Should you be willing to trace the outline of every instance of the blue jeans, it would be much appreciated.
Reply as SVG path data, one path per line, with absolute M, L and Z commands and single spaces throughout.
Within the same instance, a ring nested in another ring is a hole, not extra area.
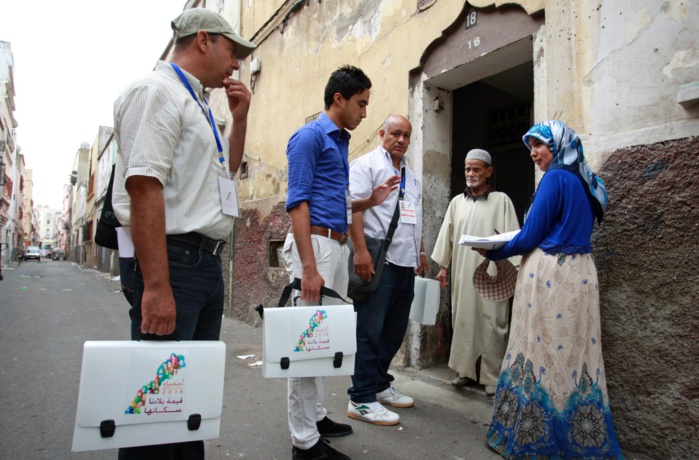
M 200 253 L 195 245 L 167 239 L 167 250 L 170 281 L 176 305 L 176 326 L 180 340 L 218 340 L 222 321 L 224 297 L 224 287 L 221 266 L 221 258 L 205 251 Z M 136 341 L 139 337 L 139 329 L 142 321 L 141 310 L 141 302 L 144 286 L 141 268 L 136 257 L 133 261 L 133 288 L 134 294 L 132 307 L 129 312 L 131 320 L 131 338 Z M 120 269 L 123 262 L 131 259 L 120 259 Z M 122 279 L 122 284 L 127 280 Z
M 167 250 L 170 281 L 176 305 L 176 327 L 180 340 L 219 340 L 224 304 L 224 287 L 221 266 L 221 258 L 205 251 L 199 252 L 197 246 L 167 239 Z M 202 440 L 182 443 L 119 449 L 119 460 L 179 460 L 204 459 L 204 444 Z M 143 277 L 137 259 L 121 258 L 120 263 L 120 274 L 124 294 L 131 305 L 129 312 L 131 320 L 131 338 L 136 341 L 140 337 L 139 329 L 142 321 L 141 308 L 141 301 L 144 289 Z
M 123 294 L 131 307 L 134 305 L 134 274 L 136 267 L 136 258 L 119 258 L 119 266 L 120 280 Z
M 356 403 L 377 402 L 376 393 L 386 390 L 395 378 L 387 372 L 391 362 L 401 345 L 407 329 L 410 310 L 414 294 L 414 280 L 415 276 L 413 267 L 401 267 L 388 263 L 384 268 L 377 290 L 362 301 L 354 302 L 357 313 L 357 350 L 355 358 L 355 369 L 352 378 L 353 385 L 348 391 L 351 400 Z

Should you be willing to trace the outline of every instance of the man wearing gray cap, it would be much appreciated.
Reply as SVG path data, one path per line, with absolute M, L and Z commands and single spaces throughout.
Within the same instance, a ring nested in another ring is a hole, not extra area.
M 496 303 L 486 300 L 477 294 L 473 284 L 473 272 L 484 259 L 477 252 L 457 244 L 462 234 L 485 237 L 495 233 L 519 230 L 519 225 L 513 204 L 505 193 L 493 191 L 486 181 L 493 173 L 491 156 L 486 150 L 474 149 L 466 154 L 465 165 L 466 190 L 452 199 L 445 216 L 431 258 L 441 266 L 436 278 L 442 287 L 447 287 L 447 268 L 452 261 L 451 278 L 451 297 L 453 334 L 448 365 L 458 373 L 452 384 L 459 386 L 475 383 L 484 384 L 486 394 L 492 396 L 495 392 L 506 347 L 506 336 L 509 330 L 508 317 L 508 300 Z
M 251 54 L 256 46 L 237 35 L 223 17 L 205 8 L 188 9 L 171 22 L 174 35 L 174 51 L 170 62 L 160 61 L 149 75 L 131 84 L 117 99 L 114 106 L 115 134 L 120 150 L 117 156 L 113 198 L 113 207 L 118 220 L 131 234 L 135 254 L 126 254 L 120 240 L 120 270 L 124 279 L 131 280 L 134 294 L 130 311 L 132 340 L 144 334 L 167 335 L 175 331 L 180 340 L 218 340 L 222 321 L 224 292 L 220 255 L 233 226 L 232 212 L 224 204 L 235 185 L 233 177 L 242 160 L 251 95 L 245 85 L 231 77 L 239 68 L 238 60 Z M 204 459 L 203 441 L 119 449 L 119 459 Z M 209 106 L 207 88 L 222 88 L 226 97 L 233 122 L 229 138 L 222 137 Z

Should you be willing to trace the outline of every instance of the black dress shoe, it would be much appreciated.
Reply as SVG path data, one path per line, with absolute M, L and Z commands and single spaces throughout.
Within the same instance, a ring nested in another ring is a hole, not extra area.
M 307 450 L 298 449 L 295 445 L 292 449 L 292 460 L 351 460 L 351 458 L 343 454 L 332 448 L 327 440 L 321 439 L 313 446 Z
M 339 437 L 348 435 L 353 433 L 353 429 L 350 425 L 338 423 L 333 421 L 326 416 L 325 418 L 320 421 L 316 423 L 318 430 L 321 436 L 326 438 L 331 437 Z

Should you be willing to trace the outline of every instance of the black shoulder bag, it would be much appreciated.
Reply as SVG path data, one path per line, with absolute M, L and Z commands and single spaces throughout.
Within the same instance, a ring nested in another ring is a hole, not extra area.
M 372 258 L 375 273 L 370 281 L 366 282 L 358 276 L 354 270 L 354 251 L 350 240 L 347 244 L 350 251 L 349 262 L 349 283 L 347 293 L 348 297 L 356 301 L 361 301 L 365 299 L 368 294 L 376 291 L 384 268 L 386 254 L 394 233 L 397 227 L 400 213 L 400 198 L 399 198 L 390 224 L 385 239 L 381 239 L 370 237 L 364 234 L 367 248 Z
M 121 226 L 113 211 L 112 200 L 112 192 L 115 173 L 115 165 L 113 165 L 111 174 L 100 218 L 98 222 L 94 240 L 97 245 L 111 249 L 118 250 L 118 242 L 116 228 Z

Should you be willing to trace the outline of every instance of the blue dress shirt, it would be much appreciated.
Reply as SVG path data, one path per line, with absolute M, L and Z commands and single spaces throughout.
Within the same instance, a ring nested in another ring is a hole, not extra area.
M 346 130 L 339 129 L 328 116 L 323 113 L 317 119 L 308 123 L 295 132 L 290 139 L 287 147 L 288 169 L 288 192 L 286 206 L 287 212 L 305 201 L 309 205 L 311 225 L 326 227 L 338 232 L 347 232 L 348 228 L 346 209 L 346 197 L 349 181 L 349 172 L 348 151 L 350 135 Z
M 546 253 L 554 255 L 559 253 L 572 254 L 582 254 L 592 252 L 590 240 L 595 218 L 592 206 L 580 180 L 571 172 L 560 169 L 547 171 L 542 178 L 521 232 L 500 249 L 487 251 L 487 258 L 497 260 L 527 253 L 538 246 Z

